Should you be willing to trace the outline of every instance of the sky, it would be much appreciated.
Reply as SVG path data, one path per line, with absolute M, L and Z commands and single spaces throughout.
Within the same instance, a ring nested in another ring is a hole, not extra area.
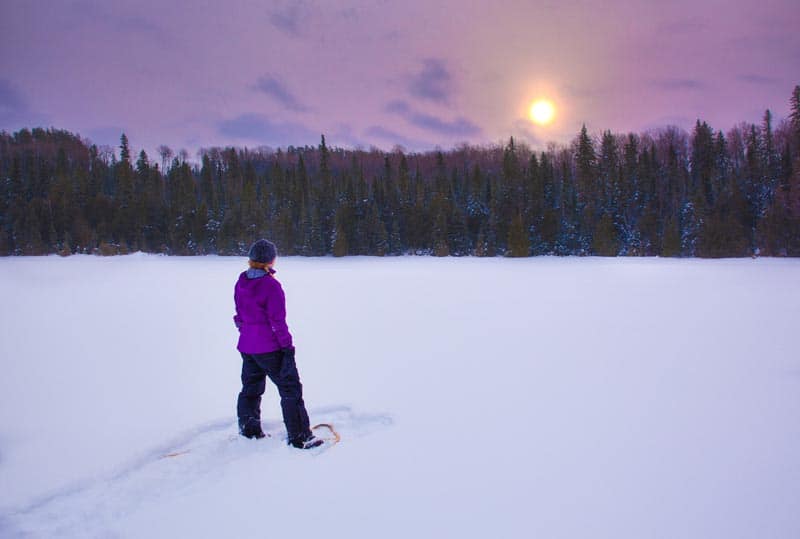
M 525 1 L 406 0 L 402 1 L 234 0 L 223 2 L 165 0 L 75 1 L 1 0 L 0 5 L 0 131 L 39 126 L 70 130 L 97 144 L 116 146 L 125 131 L 133 148 L 153 152 L 161 143 L 193 155 L 202 147 L 234 145 L 240 147 L 317 145 L 323 133 L 329 145 L 419 151 L 469 144 L 498 144 L 512 136 L 536 149 L 571 141 L 584 123 L 591 134 L 638 132 L 674 125 L 690 130 L 698 118 L 723 131 L 743 121 L 759 123 L 766 108 L 779 120 L 787 116 L 791 91 L 800 81 L 800 9 L 796 0 L 678 0 L 667 2 L 622 0 Z M 542 97 L 554 102 L 556 119 L 548 126 L 537 126 L 527 117 L 531 102 Z

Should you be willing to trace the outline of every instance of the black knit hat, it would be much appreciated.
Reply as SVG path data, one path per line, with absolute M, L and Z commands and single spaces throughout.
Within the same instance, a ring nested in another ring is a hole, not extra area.
M 268 264 L 274 261 L 277 255 L 277 249 L 273 243 L 265 239 L 260 239 L 251 246 L 249 253 L 249 259 L 255 262 Z

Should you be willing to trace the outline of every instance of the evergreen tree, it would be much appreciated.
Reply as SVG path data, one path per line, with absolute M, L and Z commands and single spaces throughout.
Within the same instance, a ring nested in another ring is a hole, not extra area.
M 132 244 L 135 238 L 134 232 L 136 209 L 134 202 L 134 172 L 131 162 L 129 144 L 126 136 L 123 132 L 120 138 L 120 161 L 114 166 L 114 191 L 115 211 L 113 229 L 113 236 L 116 242 L 125 244 L 126 248 Z
M 765 174 L 763 182 L 768 192 L 767 198 L 771 198 L 774 191 L 777 186 L 779 173 L 778 169 L 779 165 L 779 160 L 775 146 L 772 128 L 772 114 L 768 109 L 764 112 L 762 127 L 762 136 L 763 146 L 761 154 L 763 160 L 762 165 L 762 169 Z
M 471 254 L 472 248 L 467 228 L 466 215 L 464 211 L 457 205 L 451 205 L 451 214 L 448 221 L 448 247 L 451 255 L 456 256 L 465 256 Z
M 51 185 L 47 198 L 51 215 L 54 234 L 53 240 L 61 254 L 70 254 L 72 248 L 70 234 L 71 223 L 75 217 L 76 211 L 76 205 L 74 199 L 74 190 L 65 150 L 62 146 L 58 151 L 56 161 L 54 181 Z
M 146 200 L 146 191 L 149 177 L 151 173 L 149 159 L 145 151 L 141 149 L 136 164 L 136 169 L 134 174 L 133 227 L 132 235 L 139 250 L 150 250 L 150 240 L 147 236 L 147 226 L 148 220 Z
M 596 199 L 597 159 L 593 143 L 587 132 L 586 127 L 584 123 L 577 140 L 575 156 L 576 166 L 576 177 L 578 200 L 581 209 L 596 205 Z
M 447 214 L 443 211 L 439 211 L 436 215 L 432 232 L 432 247 L 434 255 L 440 257 L 449 256 L 450 252 L 448 242 L 448 233 Z
M 751 234 L 756 228 L 758 220 L 763 214 L 767 204 L 767 195 L 763 182 L 765 176 L 763 168 L 763 160 L 761 150 L 761 141 L 755 126 L 751 125 L 748 133 L 746 145 L 746 163 L 744 173 L 744 193 L 748 204 L 746 222 Z
M 0 134 L 0 254 L 96 252 L 114 254 L 140 248 L 150 252 L 244 254 L 254 237 L 271 237 L 284 254 L 322 255 L 336 251 L 337 255 L 405 253 L 494 256 L 539 254 L 586 255 L 743 256 L 754 253 L 778 256 L 800 255 L 800 90 L 797 86 L 791 97 L 791 120 L 773 129 L 774 117 L 766 110 L 761 124 L 734 128 L 725 136 L 698 119 L 691 134 L 673 127 L 640 135 L 604 133 L 596 145 L 583 126 L 571 147 L 552 145 L 545 152 L 533 153 L 513 139 L 499 146 L 411 154 L 330 148 L 322 135 L 319 145 L 273 151 L 226 148 L 203 149 L 199 165 L 191 165 L 184 150 L 175 159 L 170 148 L 160 147 L 161 167 L 140 150 L 134 164 L 128 136 L 121 135 L 118 151 L 88 145 L 69 132 L 39 128 Z
M 620 174 L 621 170 L 619 160 L 617 140 L 610 131 L 605 131 L 602 138 L 601 145 L 601 151 L 598 166 L 598 181 L 597 202 L 598 210 L 604 212 L 609 212 L 616 214 L 618 207 L 620 183 Z
M 43 212 L 43 206 L 41 198 L 33 198 L 26 206 L 27 209 L 25 214 L 23 224 L 19 227 L 23 232 L 20 239 L 20 244 L 22 248 L 22 254 L 29 255 L 38 255 L 45 254 L 48 250 L 45 244 L 45 235 L 42 231 L 41 215 Z
M 675 257 L 680 256 L 682 248 L 681 243 L 681 238 L 678 220 L 677 218 L 670 218 L 664 225 L 662 245 L 660 251 L 660 255 L 666 257 Z
M 508 256 L 515 257 L 525 257 L 530 256 L 530 240 L 529 233 L 525 225 L 521 214 L 519 212 L 513 219 L 509 228 L 508 249 Z
M 336 216 L 334 233 L 332 239 L 332 252 L 333 256 L 338 257 L 346 256 L 348 254 L 349 250 L 344 221 L 344 212 L 337 212 Z
M 391 232 L 389 238 L 389 254 L 395 255 L 399 255 L 403 254 L 404 250 L 400 229 L 400 220 L 396 218 L 391 221 Z
M 613 216 L 609 213 L 605 213 L 601 218 L 596 227 L 593 235 L 592 246 L 592 250 L 593 254 L 601 256 L 617 256 L 619 249 L 619 244 L 617 231 L 613 221 Z
M 702 190 L 702 200 L 707 207 L 713 206 L 715 199 L 713 182 L 717 164 L 715 158 L 714 134 L 711 128 L 704 122 L 697 120 L 692 139 L 691 170 L 690 194 Z

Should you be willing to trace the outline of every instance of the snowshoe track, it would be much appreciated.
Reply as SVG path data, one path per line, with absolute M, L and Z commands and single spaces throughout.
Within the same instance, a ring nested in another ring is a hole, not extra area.
M 0 522 L 3 537 L 42 537 L 109 536 L 108 529 L 122 517 L 136 511 L 142 502 L 152 503 L 164 498 L 178 496 L 190 490 L 195 483 L 214 475 L 223 475 L 230 464 L 243 459 L 272 457 L 289 453 L 302 457 L 303 453 L 287 445 L 284 427 L 281 421 L 261 421 L 266 437 L 259 440 L 250 440 L 239 436 L 236 420 L 226 419 L 206 423 L 188 431 L 169 442 L 151 449 L 108 476 L 88 479 L 64 489 L 44 495 L 35 503 L 12 512 Z M 393 425 L 392 417 L 385 415 L 363 415 L 354 413 L 349 407 L 330 407 L 311 410 L 312 424 L 327 423 L 333 424 L 340 435 L 342 443 L 348 443 Z M 318 456 L 323 452 L 310 450 L 311 456 Z M 332 448 L 334 444 L 327 443 L 320 447 Z

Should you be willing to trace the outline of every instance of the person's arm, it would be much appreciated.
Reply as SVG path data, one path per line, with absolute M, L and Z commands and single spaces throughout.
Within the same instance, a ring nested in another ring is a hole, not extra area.
M 241 318 L 239 314 L 238 307 L 238 303 L 236 300 L 236 291 L 234 291 L 234 293 L 235 315 L 233 316 L 233 320 L 235 325 L 237 329 L 241 329 L 241 322 L 242 324 Z
M 267 302 L 267 314 L 272 329 L 277 339 L 281 349 L 286 349 L 293 348 L 292 338 L 287 326 L 286 319 L 285 296 L 279 281 L 274 280 L 275 285 L 274 292 Z

